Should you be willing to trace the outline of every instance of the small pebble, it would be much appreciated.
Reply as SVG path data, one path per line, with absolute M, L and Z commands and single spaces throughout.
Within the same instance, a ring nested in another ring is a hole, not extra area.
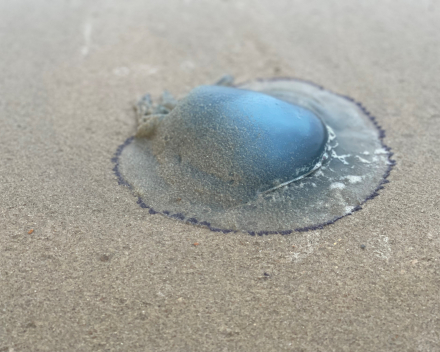
M 110 256 L 106 254 L 104 254 L 100 256 L 99 260 L 103 262 L 108 262 L 110 260 Z

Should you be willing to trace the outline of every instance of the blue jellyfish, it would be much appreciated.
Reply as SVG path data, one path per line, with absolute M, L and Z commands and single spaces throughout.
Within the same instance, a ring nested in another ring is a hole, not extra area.
M 179 101 L 166 91 L 156 105 L 148 94 L 142 98 L 137 105 L 139 124 L 136 135 L 119 148 L 115 159 L 116 171 L 121 183 L 129 185 L 137 195 L 139 204 L 154 213 L 158 212 L 174 218 L 220 231 L 247 231 L 251 233 L 288 233 L 293 230 L 303 230 L 322 226 L 359 209 L 364 201 L 377 193 L 393 164 L 389 150 L 383 143 L 383 131 L 364 108 L 350 99 L 334 94 L 312 84 L 296 80 L 277 80 L 255 81 L 232 88 L 232 78 L 227 76 L 214 85 L 197 87 Z

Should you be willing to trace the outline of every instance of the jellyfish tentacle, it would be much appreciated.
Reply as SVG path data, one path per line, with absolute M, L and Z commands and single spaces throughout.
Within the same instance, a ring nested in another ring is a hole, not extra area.
M 137 103 L 134 108 L 139 119 L 140 118 L 144 116 L 147 116 L 153 113 L 154 109 L 153 103 L 150 94 L 145 94 Z
M 136 134 L 136 138 L 151 138 L 154 134 L 158 126 L 162 120 L 166 115 L 164 114 L 155 114 L 153 115 L 143 116 L 141 120 L 140 121 Z
M 215 82 L 214 85 L 221 86 L 232 87 L 234 83 L 235 78 L 231 75 L 223 75 L 220 79 Z
M 166 90 L 164 90 L 160 99 L 159 102 L 158 106 L 162 107 L 168 110 L 169 112 L 174 109 L 178 102 L 170 92 Z

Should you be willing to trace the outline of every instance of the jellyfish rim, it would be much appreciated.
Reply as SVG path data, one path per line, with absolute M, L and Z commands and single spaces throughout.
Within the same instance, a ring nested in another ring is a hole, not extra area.
M 233 85 L 234 89 L 252 82 L 261 82 L 294 81 L 308 84 L 344 99 L 356 105 L 368 119 L 372 122 L 378 133 L 378 139 L 382 147 L 387 153 L 387 157 L 388 165 L 377 187 L 361 202 L 348 213 L 333 218 L 333 219 L 314 225 L 279 231 L 267 230 L 259 231 L 243 230 L 225 229 L 211 226 L 211 223 L 191 217 L 186 217 L 181 213 L 175 213 L 165 210 L 156 210 L 151 206 L 147 205 L 142 199 L 141 196 L 137 195 L 137 204 L 144 209 L 149 209 L 149 214 L 154 215 L 159 214 L 167 217 L 171 219 L 180 221 L 188 224 L 206 228 L 213 232 L 220 232 L 225 234 L 233 232 L 234 233 L 240 232 L 247 233 L 252 236 L 275 235 L 273 234 L 288 235 L 297 232 L 304 232 L 321 229 L 336 222 L 344 217 L 349 216 L 362 209 L 362 206 L 368 201 L 378 196 L 380 190 L 384 189 L 384 185 L 390 182 L 388 178 L 397 162 L 392 157 L 394 154 L 391 149 L 384 141 L 386 133 L 382 126 L 379 124 L 375 116 L 361 103 L 347 95 L 336 93 L 308 80 L 298 78 L 286 77 L 276 77 L 274 78 L 258 78 Z M 130 136 L 118 147 L 110 161 L 114 164 L 113 171 L 119 184 L 133 190 L 129 182 L 125 180 L 120 171 L 120 157 L 124 149 L 133 142 L 135 136 Z

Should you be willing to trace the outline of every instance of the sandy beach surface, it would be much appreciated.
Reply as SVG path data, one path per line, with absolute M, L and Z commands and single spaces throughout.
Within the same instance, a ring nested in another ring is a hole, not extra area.
M 78 1 L 4 0 L 0 4 L 0 351 L 440 351 L 440 67 L 440 3 L 433 1 L 326 1 L 176 0 Z M 118 146 L 135 133 L 136 121 L 132 104 L 147 91 L 157 98 L 165 88 L 180 98 L 197 85 L 211 83 L 226 73 L 234 75 L 239 83 L 257 78 L 292 77 L 309 80 L 362 102 L 388 133 L 384 141 L 393 149 L 397 163 L 384 190 L 358 212 L 320 230 L 288 235 L 251 236 L 243 233 L 216 233 L 157 215 L 150 215 L 127 188 L 118 184 L 111 160 Z

